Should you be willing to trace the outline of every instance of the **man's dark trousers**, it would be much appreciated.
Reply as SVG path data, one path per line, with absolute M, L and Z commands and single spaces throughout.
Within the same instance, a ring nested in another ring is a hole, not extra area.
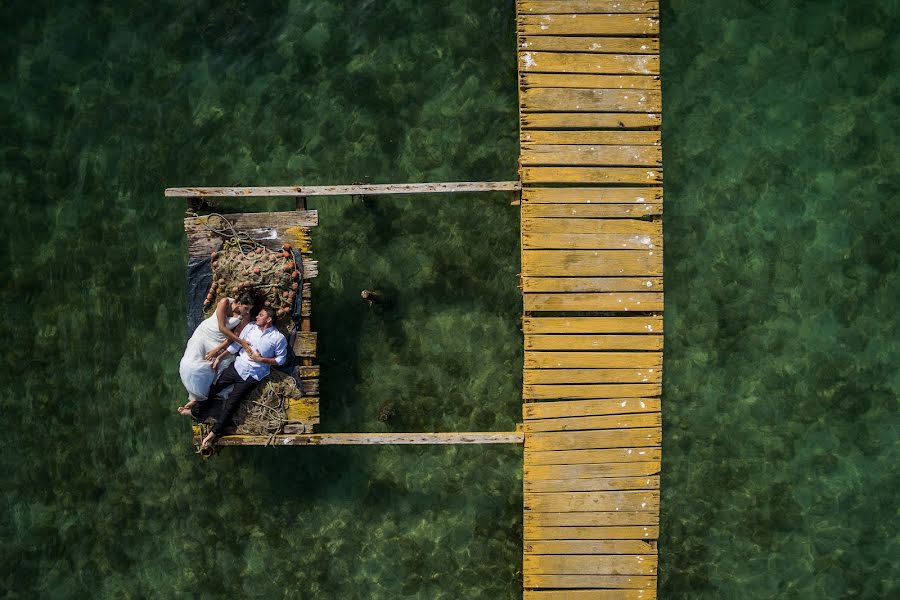
M 255 388 L 260 382 L 250 376 L 246 380 L 242 379 L 232 363 L 211 386 L 205 402 L 201 402 L 194 406 L 192 410 L 193 417 L 201 422 L 214 413 L 217 407 L 220 407 L 212 432 L 218 437 L 224 434 L 224 429 L 230 425 L 233 416 L 242 402 Z M 215 395 L 234 383 L 233 389 L 224 401 L 218 400 Z

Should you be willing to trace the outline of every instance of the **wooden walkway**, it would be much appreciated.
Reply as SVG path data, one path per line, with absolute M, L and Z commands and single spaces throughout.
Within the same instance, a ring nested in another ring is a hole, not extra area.
M 658 2 L 638 0 L 517 0 L 519 82 L 520 86 L 522 288 L 524 296 L 525 363 L 523 400 L 524 436 L 524 599 L 656 599 L 661 425 L 660 403 L 663 332 L 661 114 L 659 71 Z

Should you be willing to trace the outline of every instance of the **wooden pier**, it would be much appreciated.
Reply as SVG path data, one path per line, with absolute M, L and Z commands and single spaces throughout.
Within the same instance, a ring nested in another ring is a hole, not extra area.
M 521 255 L 525 345 L 523 404 L 524 432 L 524 599 L 656 599 L 661 427 L 660 401 L 663 334 L 661 115 L 659 69 L 658 2 L 638 0 L 517 0 L 518 60 L 520 103 Z

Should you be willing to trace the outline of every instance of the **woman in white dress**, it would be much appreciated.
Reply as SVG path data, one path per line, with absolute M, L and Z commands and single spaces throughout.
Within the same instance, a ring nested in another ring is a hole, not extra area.
M 250 320 L 250 313 L 253 303 L 252 297 L 246 294 L 239 300 L 224 298 L 219 302 L 214 313 L 200 324 L 192 334 L 180 363 L 180 377 L 189 395 L 187 404 L 178 408 L 178 413 L 185 414 L 198 402 L 205 400 L 210 387 L 222 369 L 228 366 L 233 358 L 229 357 L 222 360 L 223 351 L 234 341 L 244 344 L 239 335 L 243 328 Z

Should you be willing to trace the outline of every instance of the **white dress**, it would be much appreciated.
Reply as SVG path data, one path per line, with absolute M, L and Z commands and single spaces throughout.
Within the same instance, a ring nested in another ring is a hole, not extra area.
M 219 331 L 217 316 L 213 314 L 199 325 L 189 340 L 184 354 L 180 363 L 180 373 L 181 379 L 191 398 L 200 401 L 205 400 L 210 387 L 217 376 L 223 370 L 234 360 L 232 356 L 220 362 L 218 372 L 211 368 L 212 362 L 204 359 L 205 354 L 226 340 L 225 336 Z M 232 330 L 242 321 L 238 315 L 226 319 L 226 326 Z

